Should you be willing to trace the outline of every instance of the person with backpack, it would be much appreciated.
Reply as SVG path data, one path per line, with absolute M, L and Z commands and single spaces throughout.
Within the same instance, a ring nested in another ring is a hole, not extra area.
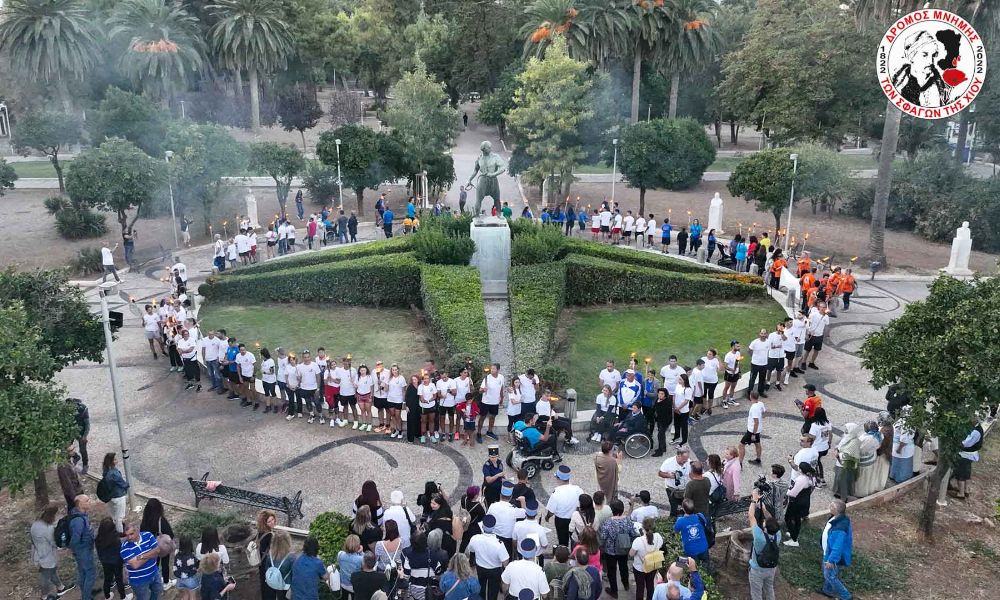
M 665 557 L 661 550 L 664 541 L 660 533 L 655 532 L 655 523 L 653 518 L 647 517 L 642 522 L 644 535 L 638 537 L 633 541 L 629 555 L 633 560 L 632 566 L 636 584 L 636 600 L 651 600 L 655 586 L 655 577 L 658 570 L 665 562 Z
M 262 553 L 263 581 L 261 588 L 261 600 L 277 600 L 284 597 L 284 593 L 291 588 L 292 568 L 295 557 L 291 552 L 291 538 L 287 531 L 281 530 L 273 530 L 270 536 L 270 542 L 266 551 Z
M 96 577 L 94 545 L 95 539 L 88 515 L 91 504 L 91 498 L 85 494 L 80 494 L 75 498 L 73 507 L 69 510 L 68 514 L 59 520 L 55 529 L 55 541 L 57 547 L 70 549 L 76 562 L 77 568 L 77 582 L 81 592 L 82 600 L 91 600 L 91 594 Z
M 603 522 L 600 529 L 601 549 L 601 559 L 610 585 L 605 591 L 613 598 L 618 598 L 618 584 L 617 575 L 621 576 L 623 588 L 627 591 L 629 587 L 629 582 L 627 558 L 631 549 L 635 533 L 632 523 L 625 514 L 624 502 L 617 498 L 608 502 L 612 512 L 612 517 Z
M 127 511 L 127 495 L 129 486 L 118 467 L 117 456 L 115 452 L 110 452 L 105 455 L 102 465 L 102 478 L 97 486 L 96 493 L 99 499 L 109 505 L 111 516 L 119 533 L 123 533 L 123 520 Z
M 752 531 L 753 539 L 749 564 L 749 581 L 751 596 L 751 600 L 774 600 L 774 580 L 779 560 L 781 535 L 780 526 L 776 518 L 768 512 L 768 508 L 761 500 L 761 492 L 755 487 L 751 493 L 751 502 L 748 512 L 748 520 Z M 763 527 L 757 516 L 763 516 Z
M 42 512 L 36 521 L 31 525 L 30 532 L 32 547 L 32 561 L 39 569 L 39 577 L 41 596 L 43 600 L 52 600 L 63 595 L 75 586 L 66 586 L 61 583 L 57 572 L 58 560 L 57 547 L 55 538 L 56 518 L 60 506 L 56 504 L 50 504 Z

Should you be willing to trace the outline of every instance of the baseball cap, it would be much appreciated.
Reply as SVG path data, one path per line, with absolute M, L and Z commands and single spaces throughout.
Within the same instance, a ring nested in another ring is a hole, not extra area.
M 518 593 L 517 600 L 534 600 L 535 596 L 534 592 L 528 588 L 524 588 Z
M 513 493 L 513 485 L 510 481 L 506 481 L 502 484 L 501 493 L 504 496 L 511 496 Z
M 278 347 L 276 350 L 277 355 L 281 357 L 288 355 L 283 347 Z
M 483 531 L 487 533 L 491 533 L 493 529 L 496 525 L 496 517 L 493 515 L 486 515 L 482 521 L 482 527 Z
M 557 470 L 555 476 L 562 481 L 566 481 L 570 480 L 571 476 L 571 468 L 566 465 L 560 465 Z
M 815 385 L 813 384 L 807 384 L 803 386 L 803 390 L 804 389 L 811 392 L 815 392 L 817 389 Z
M 528 537 L 521 540 L 519 544 L 519 550 L 522 557 L 526 559 L 532 559 L 537 553 L 537 545 L 532 538 Z
M 531 499 L 526 502 L 525 508 L 525 512 L 526 516 L 536 516 L 538 513 L 539 504 L 538 504 L 537 500 Z

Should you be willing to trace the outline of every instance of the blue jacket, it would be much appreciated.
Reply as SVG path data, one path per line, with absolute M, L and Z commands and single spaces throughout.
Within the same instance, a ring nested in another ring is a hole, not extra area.
M 87 514 L 74 507 L 69 513 L 70 519 L 69 527 L 70 535 L 69 547 L 75 556 L 82 557 L 93 556 L 95 540 L 94 534 L 91 528 L 89 518 Z
M 832 519 L 829 524 L 830 528 L 827 534 L 827 541 L 823 559 L 824 563 L 830 563 L 840 566 L 851 566 L 853 539 L 851 520 L 846 516 L 842 514 Z
M 386 209 L 383 215 L 383 223 L 390 225 L 393 223 L 394 213 L 390 209 Z
M 129 487 L 118 468 L 112 467 L 104 474 L 111 486 L 111 497 L 114 498 L 125 496 Z
M 693 238 L 700 238 L 702 231 L 702 226 L 699 224 L 693 224 L 690 229 L 690 236 Z

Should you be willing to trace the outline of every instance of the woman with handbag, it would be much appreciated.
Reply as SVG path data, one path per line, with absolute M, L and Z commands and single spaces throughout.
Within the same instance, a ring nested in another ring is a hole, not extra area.
M 160 555 L 158 562 L 163 582 L 163 589 L 167 590 L 173 587 L 177 581 L 170 579 L 170 571 L 172 562 L 171 557 L 176 546 L 174 533 L 169 522 L 165 517 L 162 504 L 157 498 L 150 498 L 145 505 L 140 525 L 140 531 L 147 531 L 156 536 Z
M 346 537 L 342 550 L 338 552 L 337 559 L 337 565 L 340 571 L 341 583 L 343 592 L 342 597 L 343 600 L 348 600 L 354 596 L 354 590 L 351 582 L 353 574 L 362 571 L 363 567 L 363 550 L 361 546 L 361 541 L 357 535 L 351 534 Z
M 368 505 L 364 504 L 358 507 L 351 525 L 350 532 L 358 536 L 362 547 L 362 551 L 372 550 L 376 542 L 382 539 L 382 530 L 372 522 L 372 518 L 371 511 Z
M 661 534 L 655 532 L 655 525 L 654 518 L 647 518 L 642 521 L 644 535 L 634 538 L 629 554 L 633 561 L 632 567 L 636 584 L 635 595 L 636 600 L 652 600 L 657 570 L 664 564 L 665 560 L 661 547 L 664 541 Z
M 427 535 L 419 531 L 411 540 L 411 545 L 402 551 L 403 559 L 403 575 L 407 578 L 409 596 L 410 600 L 442 600 L 443 595 L 438 587 L 438 575 L 442 570 L 447 562 L 447 556 L 443 550 L 431 551 L 427 543 Z
M 466 491 L 466 495 L 462 497 L 460 502 L 461 510 L 468 516 L 467 520 L 463 523 L 463 533 L 459 550 L 464 553 L 472 537 L 477 534 L 482 533 L 480 523 L 486 514 L 486 509 L 485 505 L 480 498 L 480 486 L 469 486 Z
M 398 576 L 398 570 L 402 563 L 402 541 L 400 537 L 396 521 L 390 520 L 384 524 L 384 539 L 375 543 L 374 552 L 376 559 L 376 570 L 384 573 L 387 580 L 386 589 L 392 589 Z
M 258 513 L 256 521 L 256 528 L 257 532 L 254 540 L 247 545 L 246 550 L 248 563 L 253 567 L 258 567 L 261 592 L 262 599 L 267 597 L 268 587 L 265 581 L 265 573 L 268 566 L 263 558 L 267 556 L 270 549 L 274 534 L 274 528 L 276 524 L 276 515 L 272 511 L 263 510 Z
M 277 530 L 272 532 L 267 552 L 263 554 L 261 564 L 264 575 L 264 584 L 262 588 L 261 600 L 284 600 L 286 591 L 290 589 L 292 568 L 295 557 L 291 552 L 291 536 L 285 531 Z
M 444 600 L 466 600 L 479 595 L 481 588 L 475 572 L 471 566 L 468 557 L 464 554 L 459 553 L 454 555 L 449 561 L 446 572 L 441 575 L 439 589 L 444 594 Z

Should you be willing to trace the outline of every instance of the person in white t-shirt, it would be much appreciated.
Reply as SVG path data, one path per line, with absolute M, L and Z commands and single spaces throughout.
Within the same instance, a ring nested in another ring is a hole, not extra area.
M 635 220 L 631 211 L 627 211 L 627 213 L 623 220 L 623 232 L 625 245 L 631 245 L 635 230 Z
M 755 391 L 750 391 L 750 403 L 746 426 L 746 430 L 738 447 L 739 459 L 741 466 L 744 460 L 746 446 L 753 444 L 756 452 L 756 458 L 749 461 L 751 464 L 760 465 L 762 449 L 761 442 L 762 425 L 766 407 Z
M 267 348 L 262 348 L 260 352 L 262 360 L 261 365 L 261 378 L 264 395 L 264 399 L 265 407 L 264 414 L 271 413 L 272 407 L 276 415 L 278 413 L 276 392 L 277 372 L 277 364 Z
M 446 370 L 443 370 L 436 384 L 438 395 L 438 414 L 444 429 L 443 436 L 445 440 L 459 440 L 459 430 L 457 424 L 455 407 L 457 404 L 457 385 L 456 381 L 450 378 Z
M 676 448 L 680 448 L 687 444 L 688 438 L 688 426 L 689 416 L 693 403 L 693 391 L 687 374 L 681 374 L 676 383 L 673 396 L 673 414 L 674 433 L 673 442 Z
M 768 339 L 768 331 L 765 329 L 760 329 L 757 338 L 750 342 L 748 348 L 751 353 L 751 367 L 748 391 L 753 390 L 756 382 L 756 390 L 759 396 L 766 398 L 765 388 L 766 382 L 768 363 L 768 353 L 770 346 Z
M 647 224 L 646 219 L 639 213 L 635 223 L 635 236 L 637 247 L 645 247 L 646 234 L 645 236 Z
M 607 240 L 610 236 L 613 216 L 609 209 L 605 206 L 600 213 L 599 217 L 600 223 L 600 230 L 605 240 Z
M 786 386 L 789 383 L 796 357 L 796 339 L 792 330 L 795 319 L 787 318 L 784 323 L 783 330 L 783 341 L 782 350 L 784 354 L 784 361 L 783 382 Z M 777 380 L 782 381 L 781 373 L 779 373 Z
M 733 339 L 730 343 L 730 350 L 724 357 L 723 362 L 725 371 L 724 374 L 724 387 L 722 393 L 722 406 L 727 409 L 732 406 L 740 406 L 734 399 L 735 390 L 741 376 L 741 363 L 743 359 L 740 342 Z
M 248 265 L 250 260 L 249 256 L 250 252 L 250 239 L 246 234 L 245 230 L 241 229 L 239 233 L 235 236 L 234 241 L 236 245 L 238 255 L 242 264 L 244 265 Z
M 623 216 L 617 209 L 614 214 L 611 227 L 612 235 L 612 243 L 616 244 L 620 243 L 623 224 Z
M 604 385 L 595 400 L 595 412 L 591 420 L 590 428 L 591 432 L 591 441 L 598 442 L 602 441 L 603 436 L 609 432 L 617 418 L 618 412 L 618 395 L 614 393 L 609 385 Z
M 534 370 L 530 368 L 518 377 L 520 381 L 521 403 L 521 414 L 525 415 L 536 412 L 535 407 L 538 395 L 538 389 L 540 382 Z M 464 396 L 458 395 L 460 399 Z
M 176 344 L 177 351 L 183 362 L 184 377 L 187 382 L 185 389 L 190 390 L 196 386 L 196 392 L 200 392 L 202 388 L 200 376 L 200 367 L 197 361 L 197 354 L 198 346 L 196 337 L 192 336 L 192 332 L 187 329 L 181 329 L 180 337 L 177 339 Z
M 788 329 L 790 335 L 794 340 L 795 344 L 794 359 L 789 367 L 790 371 L 791 377 L 796 377 L 800 374 L 805 373 L 806 365 L 802 362 L 804 358 L 804 346 L 806 338 L 806 330 L 807 322 L 806 313 L 800 310 L 796 313 L 795 318 L 791 320 L 791 325 Z
M 647 221 L 646 245 L 650 248 L 655 248 L 655 237 L 659 232 L 658 223 L 653 214 L 651 212 Z
M 692 417 L 696 422 L 701 420 L 701 415 L 705 413 L 704 390 L 704 382 L 703 377 L 704 363 L 703 359 L 698 359 L 694 368 L 690 371 L 689 376 L 690 385 L 692 389 L 693 406 Z
M 319 380 L 322 368 L 312 357 L 309 351 L 303 350 L 301 354 L 301 362 L 296 368 L 298 379 L 298 393 L 303 405 L 303 410 L 308 408 L 310 412 L 308 423 L 313 424 L 318 417 L 320 424 L 324 424 L 325 420 L 323 414 L 324 402 L 319 393 Z
M 819 460 L 818 452 L 812 447 L 815 439 L 811 434 L 806 433 L 800 436 L 800 448 L 794 456 L 789 455 L 787 458 L 788 463 L 791 467 L 790 482 L 794 483 L 801 474 L 799 470 L 799 465 L 804 462 L 808 464 L 815 470 Z
M 708 414 L 711 415 L 717 386 L 719 381 L 719 373 L 722 369 L 722 365 L 714 348 L 710 348 L 702 358 L 703 363 L 703 369 L 702 374 L 706 405 Z
M 224 271 L 226 267 L 226 242 L 222 240 L 221 234 L 214 234 L 213 259 L 213 264 L 216 270 L 220 272 Z
M 484 378 L 480 386 L 480 392 L 482 396 L 480 404 L 480 413 L 477 428 L 477 443 L 482 443 L 482 431 L 484 423 L 488 418 L 488 429 L 486 435 L 496 441 L 498 437 L 493 430 L 496 417 L 499 413 L 499 406 L 504 399 L 506 384 L 505 379 L 501 373 L 499 363 L 493 363 L 490 367 L 490 371 Z
M 785 353 L 784 348 L 787 337 L 784 330 L 784 323 L 777 323 L 775 331 L 769 334 L 767 339 L 768 345 L 768 367 L 766 379 L 767 383 L 766 388 L 770 389 L 772 373 L 774 376 L 774 386 L 778 391 L 782 391 L 781 382 L 781 375 L 783 370 Z
M 806 339 L 804 347 L 805 354 L 803 360 L 803 367 L 808 366 L 809 368 L 818 369 L 815 363 L 817 357 L 823 346 L 823 342 L 826 330 L 830 323 L 829 310 L 825 303 L 820 302 L 811 309 L 808 319 L 808 323 L 806 329 Z
M 599 385 L 604 386 L 606 385 L 610 387 L 613 392 L 617 393 L 621 379 L 622 379 L 621 373 L 615 368 L 615 362 L 609 359 L 606 363 L 606 368 L 600 371 L 598 377 L 599 381 Z
M 256 411 L 259 407 L 259 401 L 256 397 L 255 382 L 254 374 L 255 370 L 256 358 L 252 353 L 247 351 L 246 346 L 242 343 L 238 345 L 238 352 L 235 358 L 235 362 L 237 366 L 239 395 L 240 394 L 242 398 L 240 406 L 243 407 L 253 405 Z
M 439 435 L 435 428 L 438 389 L 432 381 L 429 373 L 425 373 L 417 389 L 419 400 L 419 404 L 421 415 L 421 429 L 420 442 L 425 444 L 428 437 L 431 437 L 433 442 L 439 441 Z
M 810 423 L 808 434 L 814 438 L 812 449 L 816 451 L 818 455 L 815 466 L 817 471 L 819 482 L 818 488 L 825 485 L 825 477 L 822 459 L 828 454 L 831 447 L 833 431 L 832 425 L 826 415 L 825 409 L 821 406 L 816 409 Z
M 373 395 L 376 383 L 376 378 L 364 363 L 358 367 L 355 384 L 360 422 L 359 431 L 373 432 L 372 415 L 372 405 Z
M 663 379 L 663 386 L 668 392 L 671 397 L 673 396 L 676 384 L 679 377 L 686 371 L 678 365 L 678 360 L 676 355 L 670 355 L 668 359 L 668 364 L 663 367 L 660 371 L 661 378 Z
M 239 259 L 238 251 L 236 242 L 234 240 L 230 240 L 227 246 L 227 258 L 231 268 L 236 268 L 238 259 Z
M 521 382 L 520 378 L 515 378 L 511 380 L 511 385 L 507 393 L 505 410 L 508 420 L 507 430 L 509 435 L 513 429 L 514 425 L 517 421 L 522 420 L 522 401 L 523 395 L 521 391 Z M 513 441 L 512 437 L 508 438 Z
M 388 395 L 388 383 L 390 376 L 390 370 L 385 368 L 383 360 L 377 360 L 373 371 L 373 375 L 375 379 L 375 387 L 373 393 L 373 401 L 379 420 L 379 425 L 373 429 L 377 433 L 391 433 L 389 413 L 388 415 L 389 404 L 387 399 Z
M 162 338 L 161 327 L 161 318 L 155 311 L 153 305 L 146 305 L 145 312 L 142 316 L 144 334 L 147 340 L 154 359 L 158 359 L 156 348 Z
M 407 385 L 407 380 L 401 375 L 399 365 L 393 364 L 390 368 L 389 373 L 387 399 L 391 432 L 390 437 L 402 439 L 403 435 L 401 415 L 404 401 L 404 396 Z
M 340 417 L 337 424 L 345 428 L 348 423 L 348 413 L 353 417 L 353 424 L 352 429 L 357 430 L 360 426 L 359 418 L 357 410 L 357 400 L 356 391 L 357 371 L 352 366 L 352 358 L 348 355 L 342 358 L 341 366 L 336 368 L 334 374 L 333 385 L 339 388 L 338 398 Z
M 102 278 L 102 283 L 106 282 L 106 278 L 109 273 L 113 275 L 116 281 L 120 284 L 121 280 L 115 268 L 113 253 L 118 247 L 117 242 L 113 247 L 109 247 L 110 243 L 111 242 L 105 241 L 101 249 L 103 273 Z

